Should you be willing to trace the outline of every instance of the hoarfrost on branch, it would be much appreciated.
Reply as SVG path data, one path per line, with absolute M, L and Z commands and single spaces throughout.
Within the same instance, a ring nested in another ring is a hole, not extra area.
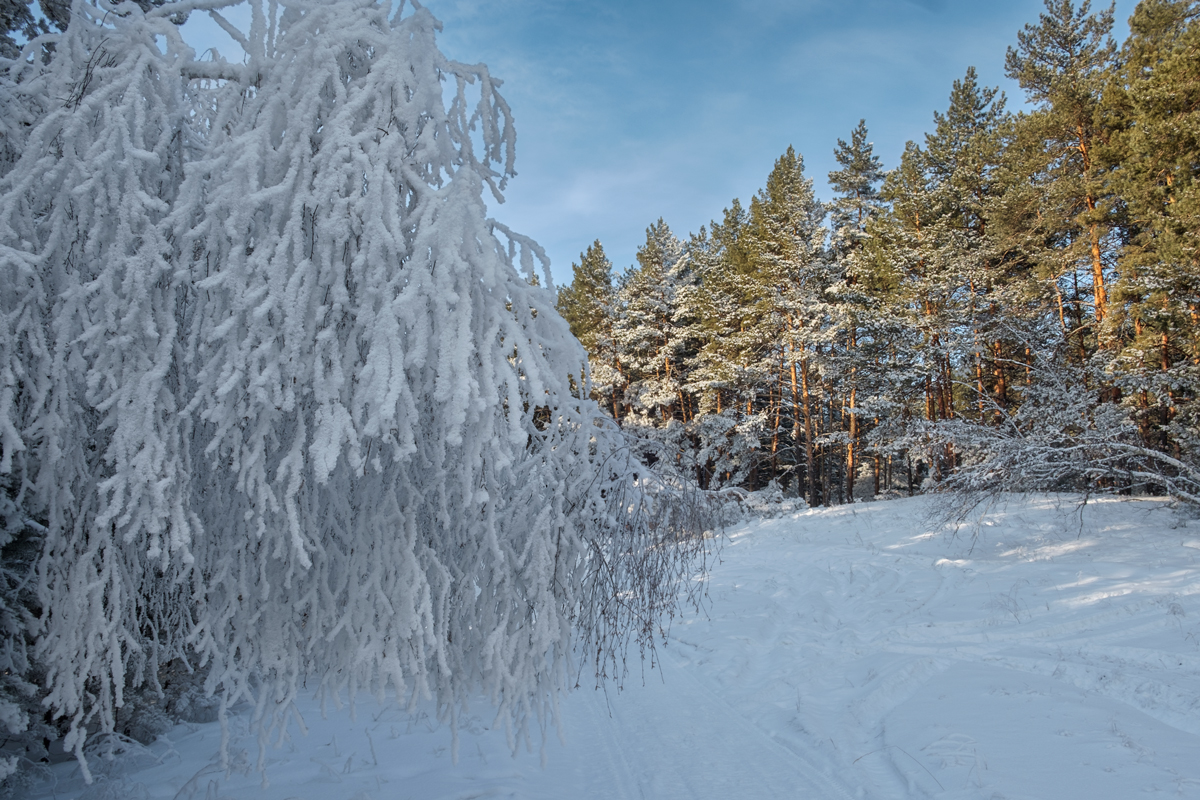
M 0 470 L 12 505 L 43 529 L 36 568 L 37 612 L 26 632 L 45 671 L 46 706 L 70 724 L 65 744 L 82 759 L 88 731 L 111 730 L 126 688 L 155 682 L 157 667 L 177 657 L 209 669 L 206 688 L 231 703 L 249 699 L 264 737 L 280 729 L 307 677 L 337 698 L 363 689 L 412 700 L 433 696 L 451 721 L 469 694 L 483 690 L 515 742 L 550 724 L 578 642 L 604 673 L 619 665 L 622 643 L 650 643 L 699 547 L 695 499 L 637 469 L 619 432 L 569 379 L 586 357 L 555 310 L 552 293 L 531 281 L 541 248 L 486 216 L 484 189 L 499 197 L 515 163 L 513 117 L 485 66 L 449 61 L 435 45 L 440 24 L 416 2 L 392 11 L 368 0 L 252 2 L 249 30 L 239 31 L 223 14 L 229 0 L 185 0 L 160 6 L 76 2 L 66 32 L 31 40 L 18 60 L 0 62 L 3 147 L 14 156 L 0 170 Z M 243 64 L 198 58 L 176 24 L 188 14 L 210 14 L 247 52 Z

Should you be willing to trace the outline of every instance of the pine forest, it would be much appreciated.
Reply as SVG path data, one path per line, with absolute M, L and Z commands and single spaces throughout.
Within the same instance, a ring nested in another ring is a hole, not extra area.
M 776 489 L 816 506 L 943 487 L 985 493 L 1002 489 L 1091 489 L 1132 493 L 1163 492 L 1197 502 L 1200 354 L 1200 5 L 1184 0 L 1143 0 L 1130 21 L 1131 36 L 1119 47 L 1112 38 L 1113 12 L 1063 0 L 1048 0 L 1039 21 L 1026 25 L 1004 56 L 1005 73 L 1025 92 L 1025 110 L 1010 111 L 1004 93 L 981 84 L 973 67 L 955 83 L 922 143 L 909 142 L 898 165 L 888 171 L 874 153 L 865 120 L 835 145 L 837 169 L 827 174 L 832 202 L 819 202 L 801 154 L 788 147 L 747 207 L 735 199 L 711 224 L 681 240 L 661 218 L 648 227 L 634 267 L 617 275 L 598 240 L 583 252 L 556 304 L 589 354 L 591 395 L 639 439 L 646 457 L 709 488 Z

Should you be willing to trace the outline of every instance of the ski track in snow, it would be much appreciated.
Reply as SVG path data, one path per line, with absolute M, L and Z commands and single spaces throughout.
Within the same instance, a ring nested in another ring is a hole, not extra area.
M 463 716 L 458 762 L 452 761 L 450 732 L 432 723 L 428 706 L 414 715 L 360 697 L 355 720 L 343 709 L 322 720 L 315 701 L 301 705 L 309 735 L 293 730 L 280 748 L 268 750 L 267 789 L 252 768 L 258 747 L 243 718 L 234 719 L 231 771 L 216 767 L 219 725 L 180 725 L 154 744 L 93 767 L 104 774 L 85 788 L 71 762 L 49 768 L 50 779 L 31 788 L 30 798 L 241 800 L 409 798 L 679 798 L 918 798 L 1007 800 L 1200 796 L 1200 525 L 1158 501 L 1093 499 L 1080 511 L 1070 497 L 1012 498 L 955 532 L 928 522 L 929 499 L 921 498 L 819 510 L 734 528 L 710 575 L 708 612 L 676 621 L 655 669 L 630 675 L 623 689 L 578 689 L 562 702 L 564 743 L 551 733 L 543 761 L 536 742 L 513 757 L 482 701 Z

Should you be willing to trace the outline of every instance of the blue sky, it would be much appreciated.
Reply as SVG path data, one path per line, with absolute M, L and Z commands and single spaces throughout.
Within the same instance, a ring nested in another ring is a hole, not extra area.
M 945 111 L 952 83 L 975 65 L 984 84 L 1003 88 L 1013 110 L 1024 103 L 1021 89 L 1003 76 L 1004 53 L 1024 24 L 1037 22 L 1043 0 L 510 0 L 423 0 L 445 26 L 438 43 L 448 56 L 468 63 L 486 62 L 513 110 L 518 131 L 516 176 L 493 215 L 514 229 L 534 237 L 550 254 L 555 283 L 571 281 L 571 264 L 592 241 L 599 238 L 618 271 L 630 266 L 650 224 L 662 217 L 681 239 L 716 217 L 737 197 L 745 203 L 763 186 L 775 160 L 792 144 L 803 157 L 819 197 L 829 199 L 827 180 L 838 138 L 846 139 L 861 117 L 886 168 L 895 167 L 908 139 L 922 142 L 936 111 Z M 1121 42 L 1137 0 L 1117 0 L 1114 37 Z
M 426 0 L 426 6 L 445 24 L 440 47 L 453 59 L 484 63 L 505 82 L 502 92 L 513 108 L 518 131 L 517 178 L 510 183 L 506 203 L 492 212 L 509 226 L 533 236 L 549 251 L 555 283 L 570 282 L 572 263 L 593 239 L 600 239 L 618 271 L 631 265 L 648 226 L 661 216 L 681 238 L 720 215 L 735 196 L 747 203 L 790 143 L 802 154 L 820 197 L 829 198 L 826 181 L 838 137 L 845 139 L 861 117 L 886 168 L 894 168 L 907 140 L 922 141 L 936 110 L 945 110 L 952 82 L 974 64 L 984 83 L 1007 91 L 1010 109 L 1022 105 L 1022 91 L 1003 76 L 1003 56 L 1023 24 L 1037 22 L 1043 0 L 662 0 L 587 2 L 579 0 Z M 1118 0 L 1114 36 L 1121 42 L 1136 0 Z

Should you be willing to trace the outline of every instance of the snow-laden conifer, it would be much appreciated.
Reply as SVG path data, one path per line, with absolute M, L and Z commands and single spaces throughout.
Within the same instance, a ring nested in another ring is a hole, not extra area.
M 626 384 L 625 369 L 620 360 L 614 329 L 621 312 L 613 283 L 612 264 L 605 254 L 600 241 L 596 240 L 580 257 L 579 264 L 572 264 L 573 276 L 571 284 L 558 290 L 556 308 L 570 324 L 572 332 L 587 351 L 593 395 L 602 406 L 611 411 L 614 418 L 619 417 L 624 388 Z
M 663 220 L 659 220 L 646 230 L 646 242 L 637 251 L 639 266 L 624 276 L 619 294 L 620 314 L 614 324 L 614 336 L 620 348 L 621 360 L 630 368 L 630 383 L 627 389 L 627 399 L 640 415 L 664 421 L 682 412 L 680 390 L 682 384 L 681 333 L 676 323 L 676 293 L 685 280 L 689 267 L 683 246 Z

